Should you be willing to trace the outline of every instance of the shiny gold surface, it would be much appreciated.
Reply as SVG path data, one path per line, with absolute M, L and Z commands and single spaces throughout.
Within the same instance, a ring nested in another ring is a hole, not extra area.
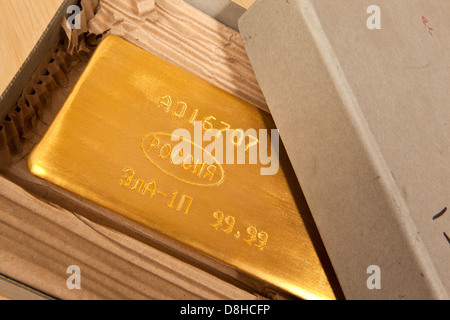
M 311 299 L 335 299 L 334 294 L 307 230 L 295 197 L 300 191 L 290 189 L 296 178 L 283 152 L 279 174 L 272 176 L 260 176 L 260 165 L 217 164 L 214 170 L 204 170 L 202 174 L 188 166 L 184 167 L 165 161 L 170 149 L 163 150 L 163 144 L 170 145 L 171 134 L 175 129 L 184 128 L 194 133 L 193 119 L 204 120 L 206 131 L 210 125 L 245 129 L 275 128 L 270 116 L 251 105 L 132 45 L 117 37 L 110 36 L 103 41 L 45 136 L 29 157 L 29 168 L 32 173 L 44 179 L 203 252 L 219 260 L 302 298 Z M 157 149 L 150 146 L 157 141 L 162 142 Z

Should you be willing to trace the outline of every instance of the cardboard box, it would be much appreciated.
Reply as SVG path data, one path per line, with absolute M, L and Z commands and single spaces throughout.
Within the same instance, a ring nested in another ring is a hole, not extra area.
M 186 2 L 197 8 L 201 10 L 218 21 L 231 28 L 239 32 L 238 25 L 238 21 L 241 16 L 245 13 L 245 9 L 237 4 L 233 2 L 225 0 L 214 1 L 194 0 L 186 0 Z
M 63 19 L 70 5 L 79 4 L 74 0 L 65 0 L 27 60 L 0 99 L 0 150 L 3 169 L 0 179 L 0 273 L 20 284 L 20 288 L 13 292 L 10 281 L 0 281 L 0 296 L 29 298 L 21 289 L 28 288 L 41 292 L 38 296 L 65 299 L 251 299 L 281 298 L 283 293 L 245 274 L 110 212 L 31 176 L 26 169 L 25 157 L 45 130 L 77 79 L 99 40 L 105 33 L 118 35 L 173 63 L 262 108 L 266 108 L 265 101 L 254 76 L 238 33 L 180 0 L 147 0 L 104 2 L 98 8 L 98 0 L 82 0 L 81 29 L 70 29 Z M 87 271 L 80 290 L 69 290 L 66 282 L 70 276 L 69 265 L 76 265 Z M 211 60 L 196 59 L 195 55 L 204 50 Z M 195 50 L 185 50 L 196 41 L 200 41 Z M 130 20 L 124 19 L 124 11 L 135 18 Z M 187 28 L 193 24 L 197 25 L 196 31 Z M 210 61 L 215 61 L 221 68 L 215 67 Z M 166 17 L 180 17 L 172 20 Z
M 345 294 L 350 299 L 448 299 L 450 290 L 449 214 L 446 210 L 450 203 L 450 134 L 450 62 L 448 53 L 450 49 L 450 3 L 446 1 L 405 0 L 351 1 L 317 0 L 258 0 L 241 19 L 239 26 L 252 64 L 301 185 Z M 379 274 L 381 289 L 374 288 Z

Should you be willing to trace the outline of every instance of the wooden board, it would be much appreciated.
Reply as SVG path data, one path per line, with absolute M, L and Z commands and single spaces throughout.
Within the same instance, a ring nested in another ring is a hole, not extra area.
M 0 92 L 4 91 L 13 77 L 26 59 L 28 55 L 37 42 L 63 0 L 48 0 L 44 1 L 38 0 L 2 0 L 0 3 Z

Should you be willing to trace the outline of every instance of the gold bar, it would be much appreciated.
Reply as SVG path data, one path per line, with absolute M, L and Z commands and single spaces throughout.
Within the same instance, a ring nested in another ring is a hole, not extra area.
M 301 212 L 297 206 L 295 196 L 299 191 L 290 189 L 290 183 L 296 179 L 285 154 L 281 152 L 280 169 L 276 175 L 261 175 L 261 164 L 232 164 L 172 163 L 170 155 L 176 142 L 171 141 L 173 131 L 184 127 L 194 136 L 195 119 L 203 122 L 202 132 L 212 129 L 255 129 L 276 128 L 268 114 L 238 98 L 164 61 L 117 37 L 109 36 L 103 40 L 49 129 L 28 159 L 29 170 L 35 175 L 128 218 L 179 241 L 268 283 L 304 299 L 335 299 L 334 293 L 302 217 L 309 217 L 308 212 Z

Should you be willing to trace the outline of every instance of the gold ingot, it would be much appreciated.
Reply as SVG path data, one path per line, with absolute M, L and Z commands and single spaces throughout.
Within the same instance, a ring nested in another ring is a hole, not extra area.
M 276 175 L 261 175 L 262 164 L 222 164 L 217 161 L 211 164 L 174 162 L 171 155 L 176 142 L 172 140 L 174 130 L 185 128 L 194 136 L 195 120 L 202 121 L 202 133 L 214 128 L 221 129 L 269 129 L 275 127 L 270 115 L 246 102 L 115 36 L 109 36 L 102 41 L 85 70 L 50 127 L 28 159 L 29 170 L 35 175 L 119 214 L 170 237 L 274 286 L 304 299 L 335 299 L 335 294 L 313 243 L 311 232 L 320 241 L 316 230 L 308 231 L 307 224 L 314 225 L 306 204 L 300 210 L 297 203 L 304 203 L 295 175 L 283 150 L 280 154 L 280 169 Z M 245 139 L 246 149 L 259 140 L 250 138 Z M 189 140 L 194 148 L 206 149 Z M 235 136 L 234 143 L 238 146 L 240 138 Z

